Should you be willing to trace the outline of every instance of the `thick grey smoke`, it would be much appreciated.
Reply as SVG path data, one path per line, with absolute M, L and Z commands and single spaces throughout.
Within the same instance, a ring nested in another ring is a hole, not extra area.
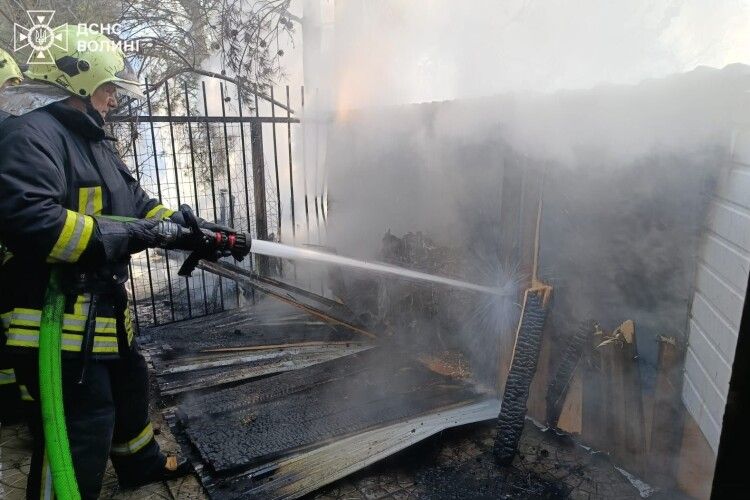
M 750 6 L 746 0 L 637 0 L 614 2 L 591 0 L 566 1 L 512 0 L 473 0 L 458 2 L 451 0 L 346 0 L 329 3 L 329 64 L 322 69 L 330 71 L 335 109 L 442 100 L 489 95 L 516 90 L 552 91 L 562 89 L 586 88 L 602 83 L 636 83 L 641 80 L 691 70 L 700 65 L 717 67 L 750 60 Z
M 721 70 L 705 69 L 635 85 L 603 86 L 584 91 L 568 91 L 547 95 L 529 93 L 471 100 L 391 107 L 357 112 L 337 122 L 331 130 L 328 153 L 330 204 L 328 242 L 347 255 L 374 258 L 387 229 L 398 235 L 420 230 L 439 244 L 460 249 L 475 266 L 468 265 L 460 272 L 484 283 L 495 283 L 498 277 L 478 274 L 472 268 L 494 264 L 516 265 L 501 254 L 501 237 L 507 237 L 500 220 L 505 166 L 520 163 L 533 172 L 544 172 L 544 213 L 541 232 L 540 276 L 556 287 L 558 325 L 573 325 L 589 316 L 599 319 L 605 328 L 613 328 L 626 319 L 634 319 L 644 341 L 639 345 L 647 369 L 655 360 L 653 337 L 658 334 L 680 335 L 684 331 L 698 245 L 715 179 L 722 169 L 731 137 L 732 117 L 750 87 L 750 68 L 737 64 Z
M 328 28 L 328 87 L 317 107 L 329 107 L 333 118 L 320 159 L 330 209 L 325 242 L 348 256 L 376 259 L 386 230 L 398 236 L 419 231 L 440 245 L 460 250 L 466 264 L 458 277 L 496 285 L 499 274 L 516 279 L 515 263 L 502 253 L 502 196 L 505 171 L 514 164 L 545 175 L 539 275 L 555 287 L 554 321 L 561 333 L 590 316 L 610 330 L 627 318 L 636 321 L 643 369 L 648 372 L 655 360 L 654 335 L 684 333 L 697 251 L 713 185 L 724 165 L 735 114 L 745 101 L 750 82 L 748 67 L 733 63 L 750 61 L 750 17 L 747 3 L 694 1 L 648 2 L 511 2 L 426 0 L 411 2 L 336 1 Z M 477 343 L 471 332 L 462 332 L 471 346 Z M 502 267 L 497 273 L 476 271 Z
M 325 242 L 347 256 L 371 259 L 379 257 L 385 234 L 423 236 L 456 255 L 450 274 L 490 286 L 522 281 L 515 258 L 505 252 L 503 241 L 521 241 L 503 225 L 503 196 L 506 173 L 515 168 L 528 172 L 528 182 L 544 177 L 539 278 L 555 287 L 549 328 L 559 346 L 583 319 L 594 318 L 610 331 L 626 319 L 636 324 L 639 359 L 646 391 L 652 381 L 657 335 L 684 337 L 697 257 L 711 196 L 728 154 L 734 115 L 745 103 L 750 85 L 750 68 L 737 63 L 750 62 L 750 11 L 747 2 L 694 0 L 610 2 L 452 0 L 391 1 L 348 0 L 330 3 L 321 58 L 321 95 L 308 118 L 319 124 L 332 116 L 319 154 L 321 187 L 316 180 L 314 190 L 329 193 Z M 485 305 L 473 298 L 450 296 L 443 301 L 437 292 L 438 312 L 420 323 L 424 330 L 453 334 L 486 381 L 496 377 L 499 337 L 511 334 L 519 312 L 518 304 Z M 378 286 L 391 294 L 388 301 L 369 296 L 371 312 L 408 308 L 415 294 L 405 286 L 388 282 Z M 404 348 L 416 354 L 429 347 L 409 319 L 388 325 L 400 331 Z

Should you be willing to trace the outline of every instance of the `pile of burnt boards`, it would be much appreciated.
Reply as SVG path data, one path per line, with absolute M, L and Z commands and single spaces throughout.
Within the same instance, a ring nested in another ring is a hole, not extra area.
M 163 396 L 170 396 L 189 391 L 208 389 L 226 384 L 296 369 L 365 350 L 373 346 L 374 336 L 348 322 L 348 312 L 341 304 L 322 297 L 310 297 L 294 288 L 282 289 L 285 283 L 263 284 L 270 291 L 283 296 L 286 302 L 267 297 L 251 307 L 242 307 L 195 319 L 149 328 L 140 338 L 140 343 L 155 372 L 160 391 Z
M 205 487 L 212 498 L 297 498 L 401 450 L 447 428 L 493 418 L 499 410 L 498 401 L 478 391 L 468 382 L 435 372 L 426 364 L 383 347 L 372 349 L 296 370 L 207 392 L 193 394 L 177 405 L 167 418 L 184 449 L 189 453 Z
M 382 340 L 363 328 L 342 304 L 280 282 L 248 273 L 232 266 L 208 264 L 208 270 L 263 292 L 256 304 L 196 319 L 150 328 L 141 338 L 144 351 L 154 370 L 171 429 L 193 464 L 211 498 L 295 498 L 314 491 L 446 429 L 497 417 L 500 403 L 494 395 L 479 391 L 453 359 L 409 355 L 394 343 Z
M 500 403 L 432 359 L 414 359 L 395 347 L 376 346 L 373 339 L 351 328 L 321 320 L 321 316 L 267 297 L 250 308 L 242 308 L 180 323 L 152 328 L 143 336 L 144 350 L 156 374 L 156 380 L 165 403 L 173 405 L 166 418 L 185 452 L 189 455 L 209 495 L 214 498 L 293 498 L 304 495 L 399 451 L 449 427 L 490 419 L 497 415 Z

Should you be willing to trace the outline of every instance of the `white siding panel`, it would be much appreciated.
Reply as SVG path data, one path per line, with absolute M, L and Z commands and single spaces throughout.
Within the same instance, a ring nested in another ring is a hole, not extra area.
M 714 345 L 712 341 L 694 320 L 691 320 L 689 326 L 690 346 L 710 379 L 715 385 L 722 396 L 726 396 L 729 388 L 729 382 L 731 371 L 731 366 Z
M 708 264 L 718 275 L 729 283 L 735 291 L 742 294 L 747 284 L 748 274 L 750 271 L 750 256 L 729 242 L 714 234 L 711 233 L 707 235 L 702 251 L 702 261 Z
M 726 202 L 722 200 L 717 200 L 712 206 L 709 222 L 709 226 L 714 233 L 735 245 L 743 249 L 750 249 L 750 213 L 744 208 Z
M 742 207 L 750 207 L 750 167 L 738 168 L 734 168 L 725 176 L 720 185 L 719 191 L 719 195 L 722 199 L 727 200 Z
M 683 386 L 683 401 L 688 411 L 692 416 L 705 436 L 715 453 L 718 449 L 720 433 L 720 426 L 708 415 L 705 404 L 698 394 L 698 390 L 694 385 L 689 375 L 687 373 L 685 379 Z
M 744 297 L 741 296 L 730 287 L 727 282 L 723 280 L 712 270 L 708 268 L 705 264 L 701 263 L 699 266 L 696 278 L 696 289 L 714 306 L 736 331 L 738 331 L 741 318 Z
M 750 165 L 750 130 L 746 128 L 736 131 L 733 138 L 733 148 L 731 156 L 733 161 L 746 165 Z
M 683 395 L 682 393 L 683 402 L 687 410 L 694 418 L 697 422 L 701 414 L 706 411 L 705 404 L 698 393 L 699 392 L 690 378 L 690 374 L 686 372 L 685 375 L 685 380 L 683 384 Z
M 693 383 L 706 408 L 706 415 L 716 423 L 722 422 L 724 412 L 726 403 L 724 396 L 710 379 L 691 347 L 686 353 L 685 368 L 690 379 Z
M 707 221 L 707 228 L 697 268 L 695 290 L 691 306 L 683 390 L 683 400 L 688 411 L 696 421 L 713 449 L 717 451 L 726 398 L 750 269 L 750 129 L 742 129 L 733 136 L 732 162 L 722 173 Z
M 693 302 L 691 314 L 692 320 L 698 324 L 703 332 L 709 336 L 725 361 L 729 364 L 733 362 L 737 339 L 737 330 L 729 324 L 711 304 L 702 296 L 700 292 L 696 292 Z

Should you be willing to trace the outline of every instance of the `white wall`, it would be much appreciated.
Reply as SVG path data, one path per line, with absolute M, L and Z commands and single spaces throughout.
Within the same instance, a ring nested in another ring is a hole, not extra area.
M 696 421 L 713 449 L 717 450 L 733 361 L 750 268 L 750 123 L 737 127 L 732 139 L 731 153 L 713 199 L 697 269 L 696 286 L 689 321 L 689 336 L 683 388 L 683 400 L 689 412 Z

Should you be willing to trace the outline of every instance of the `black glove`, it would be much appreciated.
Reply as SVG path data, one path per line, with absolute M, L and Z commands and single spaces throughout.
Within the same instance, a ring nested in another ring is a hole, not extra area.
M 96 226 L 93 252 L 102 260 L 106 262 L 116 262 L 125 259 L 130 255 L 148 248 L 154 248 L 181 249 L 190 250 L 191 239 L 189 229 L 182 227 L 169 220 L 145 219 L 138 219 L 130 221 L 115 220 L 105 217 L 95 217 Z
M 239 232 L 235 229 L 208 221 L 194 215 L 193 215 L 197 221 L 200 228 L 215 232 L 233 233 L 235 234 Z M 184 212 L 186 211 L 193 212 L 189 205 L 185 204 L 181 205 L 179 210 L 169 217 L 169 220 L 183 227 L 189 227 L 189 223 L 185 218 Z

